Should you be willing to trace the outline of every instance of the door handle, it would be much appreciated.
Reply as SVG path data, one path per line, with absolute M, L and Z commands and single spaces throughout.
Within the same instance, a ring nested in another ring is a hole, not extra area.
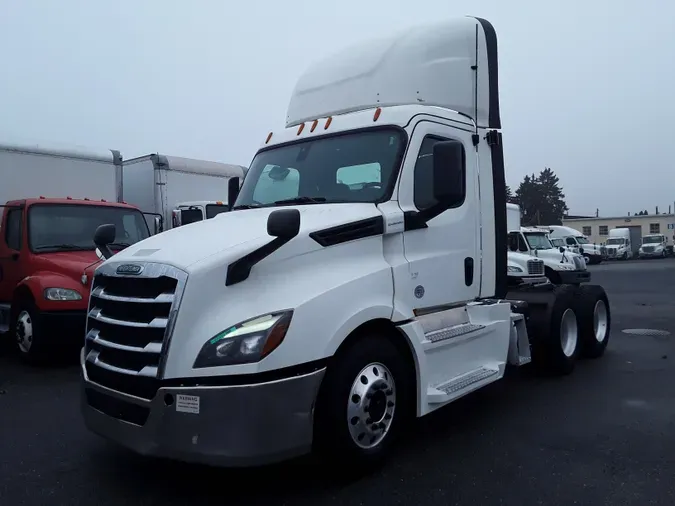
M 464 261 L 464 266 L 465 282 L 466 286 L 471 286 L 473 282 L 474 274 L 474 260 L 470 257 L 466 257 Z

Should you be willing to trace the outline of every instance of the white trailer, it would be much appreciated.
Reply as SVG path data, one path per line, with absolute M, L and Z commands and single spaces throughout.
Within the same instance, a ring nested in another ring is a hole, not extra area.
M 506 365 L 532 364 L 550 373 L 570 374 L 578 356 L 602 356 L 609 339 L 610 318 L 608 298 L 599 285 L 546 285 L 509 292 L 504 168 L 497 82 L 497 37 L 490 22 L 468 17 L 411 29 L 391 37 L 359 44 L 312 66 L 298 81 L 288 108 L 286 128 L 269 134 L 252 162 L 238 196 L 231 185 L 233 210 L 216 218 L 158 234 L 107 259 L 96 271 L 86 342 L 81 355 L 84 421 L 90 430 L 142 454 L 240 467 L 281 460 L 313 450 L 331 459 L 334 471 L 360 469 L 381 461 L 412 418 L 426 415 L 504 376 Z M 294 191 L 282 199 L 265 178 L 281 181 L 292 177 Z M 115 230 L 108 230 L 96 239 L 103 246 Z
M 115 203 L 120 200 L 122 170 L 122 158 L 118 150 L 110 150 L 99 152 L 90 152 L 59 149 L 37 146 L 0 144 L 0 204 L 12 200 L 17 200 L 42 196 L 46 198 L 63 198 L 104 200 Z
M 197 221 L 195 214 L 200 212 L 202 220 L 207 217 L 207 205 L 216 206 L 221 213 L 227 205 L 228 182 L 231 177 L 242 178 L 247 169 L 243 166 L 157 154 L 151 154 L 123 161 L 122 176 L 122 196 L 125 201 L 137 206 L 146 213 L 155 213 L 160 216 L 162 230 Z M 150 225 L 157 233 L 159 224 L 154 223 Z M 191 212 L 183 219 L 183 210 Z

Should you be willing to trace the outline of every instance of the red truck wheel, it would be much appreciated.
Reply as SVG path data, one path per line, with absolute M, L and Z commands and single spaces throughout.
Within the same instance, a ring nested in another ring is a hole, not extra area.
M 31 301 L 24 301 L 19 303 L 15 313 L 13 324 L 15 339 L 18 351 L 23 359 L 31 363 L 42 362 L 46 357 L 47 353 L 42 325 L 40 312 Z

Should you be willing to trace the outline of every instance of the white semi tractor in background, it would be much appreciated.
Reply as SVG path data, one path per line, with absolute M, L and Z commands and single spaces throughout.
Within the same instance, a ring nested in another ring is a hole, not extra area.
M 507 217 L 509 260 L 514 263 L 524 272 L 532 271 L 533 267 L 539 264 L 532 264 L 532 258 L 541 260 L 543 264 L 540 274 L 545 275 L 548 280 L 555 284 L 572 284 L 576 285 L 586 282 L 590 282 L 591 274 L 587 269 L 585 260 L 582 256 L 564 248 L 556 248 L 550 241 L 548 237 L 548 230 L 535 227 L 522 227 L 520 221 L 520 209 L 519 205 L 508 203 L 507 208 Z
M 412 418 L 425 415 L 503 377 L 507 364 L 519 366 L 530 362 L 550 374 L 570 374 L 578 357 L 601 357 L 609 340 L 610 308 L 602 287 L 543 284 L 509 291 L 504 167 L 498 91 L 497 38 L 490 22 L 468 17 L 410 29 L 391 37 L 359 44 L 310 67 L 297 83 L 288 108 L 286 128 L 269 134 L 252 162 L 242 186 L 230 185 L 231 212 L 151 237 L 111 257 L 97 268 L 90 301 L 87 335 L 81 357 L 84 419 L 89 430 L 142 454 L 223 465 L 244 466 L 282 460 L 314 450 L 330 458 L 346 471 L 368 467 L 385 457 Z M 269 178 L 279 182 L 288 177 L 298 182 L 293 193 L 280 198 Z M 113 225 L 99 227 L 94 238 L 104 252 L 115 231 Z
M 591 243 L 586 236 L 577 230 L 570 227 L 557 225 L 537 227 L 548 230 L 550 239 L 555 240 L 554 245 L 567 248 L 573 252 L 582 255 L 588 264 L 600 264 L 606 257 L 606 250 L 604 246 Z

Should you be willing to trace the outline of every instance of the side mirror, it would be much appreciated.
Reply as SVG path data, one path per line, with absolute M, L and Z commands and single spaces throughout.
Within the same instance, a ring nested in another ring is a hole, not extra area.
M 108 245 L 115 241 L 116 233 L 116 228 L 114 224 L 104 224 L 97 227 L 93 239 L 94 243 L 98 248 L 106 259 L 110 258 L 113 254 Z
M 559 246 L 559 249 L 560 253 L 565 253 L 565 248 L 561 246 L 560 248 Z
M 172 212 L 172 228 L 176 228 L 181 226 L 181 210 L 179 209 L 174 209 Z
M 161 216 L 155 216 L 154 219 L 154 225 L 155 233 L 161 233 L 163 230 L 163 221 Z
M 300 228 L 300 212 L 296 209 L 282 209 L 273 211 L 268 217 L 267 224 L 267 233 L 271 236 L 287 240 L 287 241 L 298 235 Z
M 584 254 L 584 250 L 583 247 L 579 247 L 579 253 L 583 255 Z
M 463 145 L 461 142 L 451 140 L 438 142 L 433 147 L 433 184 L 434 196 L 437 201 L 447 207 L 463 203 L 465 196 L 465 153 Z
M 230 210 L 231 210 L 238 196 L 240 189 L 240 177 L 233 177 L 228 180 L 228 206 Z

